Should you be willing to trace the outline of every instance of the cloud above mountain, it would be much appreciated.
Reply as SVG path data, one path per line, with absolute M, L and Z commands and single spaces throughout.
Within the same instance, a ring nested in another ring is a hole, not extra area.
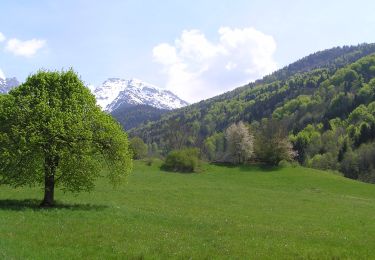
M 28 58 L 34 56 L 37 52 L 39 50 L 45 46 L 46 42 L 45 40 L 38 39 L 34 39 L 23 41 L 16 38 L 13 38 L 8 40 L 6 45 L 5 50 L 14 54 L 14 55 L 28 57 Z
M 24 57 L 29 58 L 33 57 L 37 52 L 46 46 L 46 40 L 40 39 L 35 39 L 27 40 L 23 41 L 17 38 L 13 38 L 9 39 L 1 32 L 0 33 L 0 43 L 2 43 L 0 46 L 1 50 L 3 48 L 5 51 L 11 53 L 16 56 L 20 56 Z M 5 78 L 5 76 L 4 72 L 0 69 L 0 78 Z
M 181 33 L 180 37 L 175 40 L 173 44 L 165 43 L 161 43 L 153 48 L 153 59 L 162 66 L 162 71 L 166 76 L 166 86 L 182 98 L 191 102 L 197 101 L 214 96 L 259 78 L 277 69 L 277 65 L 273 57 L 276 47 L 276 43 L 273 37 L 257 30 L 253 28 L 240 28 L 221 27 L 218 31 L 218 40 L 214 41 L 209 40 L 204 33 L 198 30 L 185 30 Z
M 33 38 L 34 39 L 28 40 L 24 40 L 24 41 L 17 38 L 13 38 L 7 39 L 7 38 L 4 34 L 0 32 L 0 42 L 4 42 L 5 46 L 5 51 L 9 52 L 17 56 L 21 56 L 29 58 L 34 56 L 41 49 L 46 46 L 46 40 Z

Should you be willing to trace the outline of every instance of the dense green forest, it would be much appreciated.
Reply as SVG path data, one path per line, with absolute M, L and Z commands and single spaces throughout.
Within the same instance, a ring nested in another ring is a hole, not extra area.
M 160 119 L 162 115 L 168 112 L 170 110 L 156 108 L 148 105 L 132 105 L 134 106 L 124 105 L 126 106 L 121 106 L 111 112 L 111 115 L 122 125 L 125 130 L 128 130 L 139 126 L 150 121 L 155 121 Z
M 250 124 L 252 129 L 257 129 L 262 121 L 268 118 L 278 122 L 280 128 L 285 128 L 294 149 L 298 154 L 296 158 L 301 164 L 315 168 L 336 170 L 340 171 L 347 177 L 375 183 L 375 54 L 375 44 L 362 44 L 357 46 L 335 48 L 319 52 L 306 57 L 253 83 L 218 96 L 163 115 L 161 119 L 130 130 L 130 135 L 141 137 L 149 146 L 153 153 L 167 154 L 171 150 L 186 147 L 198 147 L 207 160 L 218 161 L 223 158 L 226 144 L 224 132 L 232 123 L 243 121 Z

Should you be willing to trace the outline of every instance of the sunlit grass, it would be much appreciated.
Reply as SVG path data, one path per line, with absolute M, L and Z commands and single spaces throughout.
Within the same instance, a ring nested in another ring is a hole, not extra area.
M 302 168 L 263 169 L 258 167 L 230 167 L 206 165 L 203 172 L 198 174 L 179 174 L 160 171 L 158 162 L 151 167 L 137 161 L 134 172 L 129 178 L 128 183 L 115 190 L 104 180 L 100 180 L 93 193 L 85 193 L 75 196 L 59 192 L 55 195 L 60 204 L 54 209 L 39 209 L 37 205 L 42 196 L 42 190 L 38 188 L 24 188 L 20 189 L 0 188 L 0 258 L 11 259 L 27 258 L 38 259 L 64 258 L 68 259 L 149 258 L 177 258 L 181 259 L 224 258 L 252 259 L 267 258 L 355 258 L 362 259 L 374 257 L 375 243 L 375 185 L 362 183 L 324 172 Z

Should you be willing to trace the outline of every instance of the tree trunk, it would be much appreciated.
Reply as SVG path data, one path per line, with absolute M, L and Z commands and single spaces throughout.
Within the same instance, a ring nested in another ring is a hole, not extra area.
M 54 193 L 55 179 L 55 175 L 57 164 L 57 158 L 50 157 L 48 156 L 45 160 L 45 179 L 44 198 L 40 205 L 42 207 L 53 207 L 54 205 Z

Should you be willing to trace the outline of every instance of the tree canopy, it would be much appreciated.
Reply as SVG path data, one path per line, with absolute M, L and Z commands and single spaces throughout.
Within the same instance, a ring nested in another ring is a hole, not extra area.
M 132 166 L 131 153 L 129 152 L 127 135 L 118 124 L 108 115 L 100 110 L 96 103 L 95 98 L 73 70 L 59 72 L 41 71 L 28 77 L 25 83 L 14 89 L 7 95 L 0 97 L 0 184 L 9 185 L 15 187 L 27 185 L 44 185 L 44 199 L 41 206 L 54 206 L 54 186 L 59 186 L 65 191 L 78 192 L 91 190 L 94 186 L 94 180 L 103 174 L 107 175 L 113 184 L 117 184 L 130 173 Z
M 130 139 L 130 148 L 132 151 L 134 160 L 135 159 L 142 159 L 146 157 L 148 152 L 148 147 L 141 138 L 137 137 L 132 137 L 134 138 Z
M 268 165 L 277 166 L 281 160 L 292 161 L 296 157 L 296 153 L 293 149 L 292 143 L 288 140 L 287 133 L 282 123 L 276 120 L 272 119 L 264 119 L 258 127 L 257 135 L 255 145 L 255 151 L 256 155 L 260 161 L 264 162 Z

